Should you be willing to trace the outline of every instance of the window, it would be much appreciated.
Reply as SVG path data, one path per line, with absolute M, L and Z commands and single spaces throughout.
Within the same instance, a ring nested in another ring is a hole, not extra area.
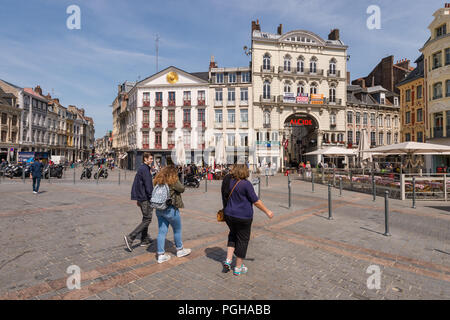
M 205 122 L 205 109 L 198 109 L 198 114 L 197 112 L 198 118 L 198 122 L 200 122 L 202 124 L 206 123 Z
M 353 112 L 349 111 L 347 113 L 347 123 L 349 124 L 353 124 Z
M 299 96 L 299 95 L 304 93 L 304 83 L 302 82 L 298 84 L 297 91 L 297 96 Z
M 418 122 L 422 122 L 423 120 L 423 109 L 418 109 L 417 112 L 417 120 Z
M 248 123 L 248 109 L 240 109 L 240 122 L 243 123 Z
M 391 143 L 391 134 L 389 131 L 386 136 L 386 142 L 389 146 Z
M 186 124 L 190 124 L 191 122 L 191 109 L 183 109 L 183 123 Z
M 184 130 L 183 133 L 183 143 L 188 146 L 190 146 L 191 138 L 191 134 L 189 130 Z
M 203 101 L 205 101 L 205 91 L 201 90 L 202 91 L 198 91 L 197 96 L 198 94 L 198 100 Z
M 143 132 L 143 145 L 148 145 L 149 143 L 149 133 L 147 132 Z
M 278 141 L 278 132 L 272 132 L 272 140 L 270 141 Z
M 332 86 L 329 90 L 329 102 L 336 102 L 336 89 L 333 87 Z
M 383 127 L 383 115 L 379 115 L 378 120 L 378 126 Z
M 442 83 L 440 82 L 433 84 L 433 99 L 437 99 L 442 98 Z
M 2 125 L 6 125 L 7 123 L 7 115 L 6 113 L 2 113 L 1 121 Z
M 169 145 L 173 145 L 175 144 L 174 131 L 168 131 L 168 143 Z
M 387 115 L 386 118 L 386 127 L 391 127 L 391 119 L 390 115 Z
M 450 80 L 446 80 L 446 97 L 450 97 Z
M 284 59 L 284 71 L 286 71 L 290 72 L 291 70 L 291 60 L 290 56 L 286 56 Z
M 297 61 L 297 72 L 299 72 L 303 73 L 304 71 L 304 62 L 303 58 L 299 58 Z
M 265 54 L 263 58 L 263 69 L 266 70 L 270 70 L 270 56 L 267 54 Z
M 235 90 L 234 88 L 232 89 L 228 89 L 228 101 L 235 101 Z
M 242 72 L 241 75 L 241 82 L 248 83 L 250 82 L 250 72 Z
M 423 132 L 417 132 L 417 142 L 423 142 Z
M 405 142 L 411 141 L 411 134 L 409 133 L 405 133 Z
M 422 97 L 422 92 L 423 88 L 422 85 L 418 85 L 416 91 L 417 89 L 417 99 L 421 99 Z
M 433 53 L 432 59 L 433 65 L 433 69 L 437 68 L 442 66 L 441 61 L 441 51 L 438 52 L 434 54 Z
M 349 144 L 353 144 L 353 131 L 348 131 L 347 134 L 347 140 Z
M 149 112 L 150 111 L 147 110 L 143 111 L 143 123 L 147 123 L 148 125 L 149 121 Z
M 231 83 L 236 83 L 236 73 L 229 73 L 228 76 L 228 82 Z
M 398 100 L 399 98 L 398 97 L 394 97 L 394 106 L 398 106 L 399 105 Z
M 228 123 L 233 124 L 235 123 L 235 109 L 229 109 L 227 110 L 228 118 Z
M 405 113 L 405 124 L 409 124 L 411 121 L 411 113 L 412 112 L 408 111 Z
M 410 102 L 411 100 L 411 89 L 407 89 L 409 90 L 406 90 L 406 102 Z
M 243 101 L 248 101 L 248 88 L 241 88 L 240 91 L 240 100 Z
M 284 93 L 290 93 L 291 91 L 291 86 L 290 82 L 285 82 L 284 87 Z
M 360 139 L 360 131 L 356 131 L 356 144 L 359 145 Z
M 331 114 L 330 112 L 330 125 L 336 125 L 336 115 L 333 111 Z
M 312 73 L 316 73 L 317 69 L 316 71 L 316 58 L 313 58 L 310 62 L 310 72 Z
M 368 113 L 364 112 L 363 115 L 363 125 L 367 125 L 368 123 Z
M 356 124 L 360 124 L 360 112 L 356 112 L 356 118 L 355 116 Z
M 161 137 L 161 133 L 162 135 L 161 131 L 156 131 L 155 134 L 155 147 L 161 147 L 161 142 L 162 144 L 161 139 L 162 141 Z
M 174 125 L 175 121 L 175 110 L 168 110 L 168 123 L 173 123 Z
M 384 143 L 384 136 L 382 132 L 380 132 L 379 135 L 379 145 L 383 145 Z
M 216 76 L 216 83 L 224 83 L 224 77 L 223 73 L 217 73 Z
M 375 115 L 376 114 L 372 113 L 370 115 L 370 120 L 371 126 L 375 126 L 376 125 L 375 120 Z
M 235 146 L 235 135 L 233 134 L 229 134 L 227 135 L 228 141 L 228 146 Z
M 396 127 L 397 128 L 399 123 L 398 116 L 394 116 L 394 127 Z
M 215 92 L 215 100 L 218 101 L 223 101 L 223 94 L 222 89 L 216 89 Z
M 435 36 L 438 37 L 439 37 L 446 34 L 446 24 L 444 24 L 435 29 Z
M 155 110 L 155 123 L 157 123 L 161 124 L 162 122 L 162 110 Z
M 370 140 L 371 146 L 375 146 L 376 144 L 376 135 L 375 131 L 372 131 L 370 134 Z
M 189 101 L 190 103 L 191 99 L 191 91 L 184 91 L 183 94 L 183 99 L 185 102 Z
M 171 101 L 175 102 L 175 92 L 168 92 L 169 97 L 169 101 Z
M 241 141 L 241 146 L 248 146 L 248 134 L 242 134 L 240 135 Z
M 310 94 L 317 94 L 317 85 L 315 82 L 311 84 L 310 90 Z
M 263 98 L 266 99 L 270 99 L 270 85 L 269 81 L 266 80 L 263 85 Z
M 222 110 L 215 110 L 215 122 L 218 123 L 222 123 Z
M 143 95 L 143 101 L 145 102 L 149 102 L 150 100 L 150 93 L 148 92 L 144 92 Z
M 337 74 L 336 73 L 336 60 L 332 59 L 330 62 L 329 67 L 329 73 L 333 75 Z
M 450 63 L 450 48 L 446 48 L 445 51 L 445 65 L 449 65 Z

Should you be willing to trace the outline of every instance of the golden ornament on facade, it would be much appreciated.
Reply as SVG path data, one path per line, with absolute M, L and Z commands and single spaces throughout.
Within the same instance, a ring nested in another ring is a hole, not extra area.
M 178 80 L 179 78 L 177 73 L 172 71 L 168 73 L 166 78 L 168 83 L 172 84 L 175 84 Z

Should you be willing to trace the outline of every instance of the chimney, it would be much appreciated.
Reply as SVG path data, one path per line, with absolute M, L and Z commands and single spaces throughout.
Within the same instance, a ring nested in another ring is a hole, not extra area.
M 339 31 L 339 29 L 333 29 L 328 36 L 328 40 L 340 40 Z
M 450 3 L 445 3 L 445 8 L 450 8 Z
M 54 100 L 59 106 L 59 98 L 55 98 Z
M 255 21 L 252 21 L 252 34 L 253 32 L 253 31 L 258 30 L 256 31 L 261 31 L 259 21 L 258 19 L 255 23 Z
M 34 91 L 40 95 L 42 95 L 42 90 L 40 86 L 38 84 L 34 89 Z
M 350 85 L 350 73 L 351 72 L 347 71 L 347 85 Z
M 215 61 L 214 63 L 214 56 L 211 56 L 211 58 L 209 67 L 210 71 L 212 68 L 217 68 L 217 65 Z
M 282 35 L 282 24 L 280 24 L 277 29 L 277 31 L 278 35 Z

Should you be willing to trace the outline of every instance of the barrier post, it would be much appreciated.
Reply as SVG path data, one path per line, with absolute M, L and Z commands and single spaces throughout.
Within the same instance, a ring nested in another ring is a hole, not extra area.
M 329 212 L 328 220 L 333 220 L 332 213 L 332 207 L 331 190 L 331 183 L 329 183 L 328 186 L 328 214 Z
M 391 234 L 389 232 L 389 197 L 389 191 L 386 190 L 385 193 L 385 231 L 384 236 L 391 236 Z

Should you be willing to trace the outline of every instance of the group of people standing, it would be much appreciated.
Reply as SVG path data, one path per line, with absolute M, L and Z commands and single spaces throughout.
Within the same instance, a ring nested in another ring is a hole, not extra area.
M 154 209 L 158 220 L 158 233 L 156 246 L 157 262 L 162 263 L 168 261 L 171 257 L 165 250 L 165 242 L 170 224 L 173 230 L 177 257 L 183 257 L 191 254 L 191 249 L 184 248 L 182 240 L 182 223 L 179 209 L 184 207 L 182 195 L 186 188 L 180 182 L 177 168 L 173 166 L 162 167 L 153 179 L 150 172 L 153 160 L 151 154 L 145 153 L 143 157 L 143 163 L 138 170 L 134 180 L 131 192 L 131 199 L 137 201 L 137 205 L 142 211 L 142 222 L 129 234 L 124 236 L 125 244 L 129 251 L 133 250 L 132 244 L 140 236 L 140 246 L 149 246 L 153 241 L 148 233 L 148 229 L 152 219 L 153 208 L 152 201 L 152 195 L 158 186 L 168 186 L 170 204 L 164 209 Z M 251 233 L 251 227 L 253 219 L 253 204 L 271 219 L 274 213 L 266 208 L 255 192 L 251 182 L 247 180 L 249 173 L 248 165 L 233 165 L 231 172 L 224 177 L 221 188 L 223 209 L 225 216 L 225 221 L 229 229 L 226 258 L 223 262 L 223 272 L 228 272 L 233 269 L 233 274 L 238 276 L 245 273 L 249 270 L 244 264 Z M 232 268 L 233 256 L 236 257 L 234 269 Z

